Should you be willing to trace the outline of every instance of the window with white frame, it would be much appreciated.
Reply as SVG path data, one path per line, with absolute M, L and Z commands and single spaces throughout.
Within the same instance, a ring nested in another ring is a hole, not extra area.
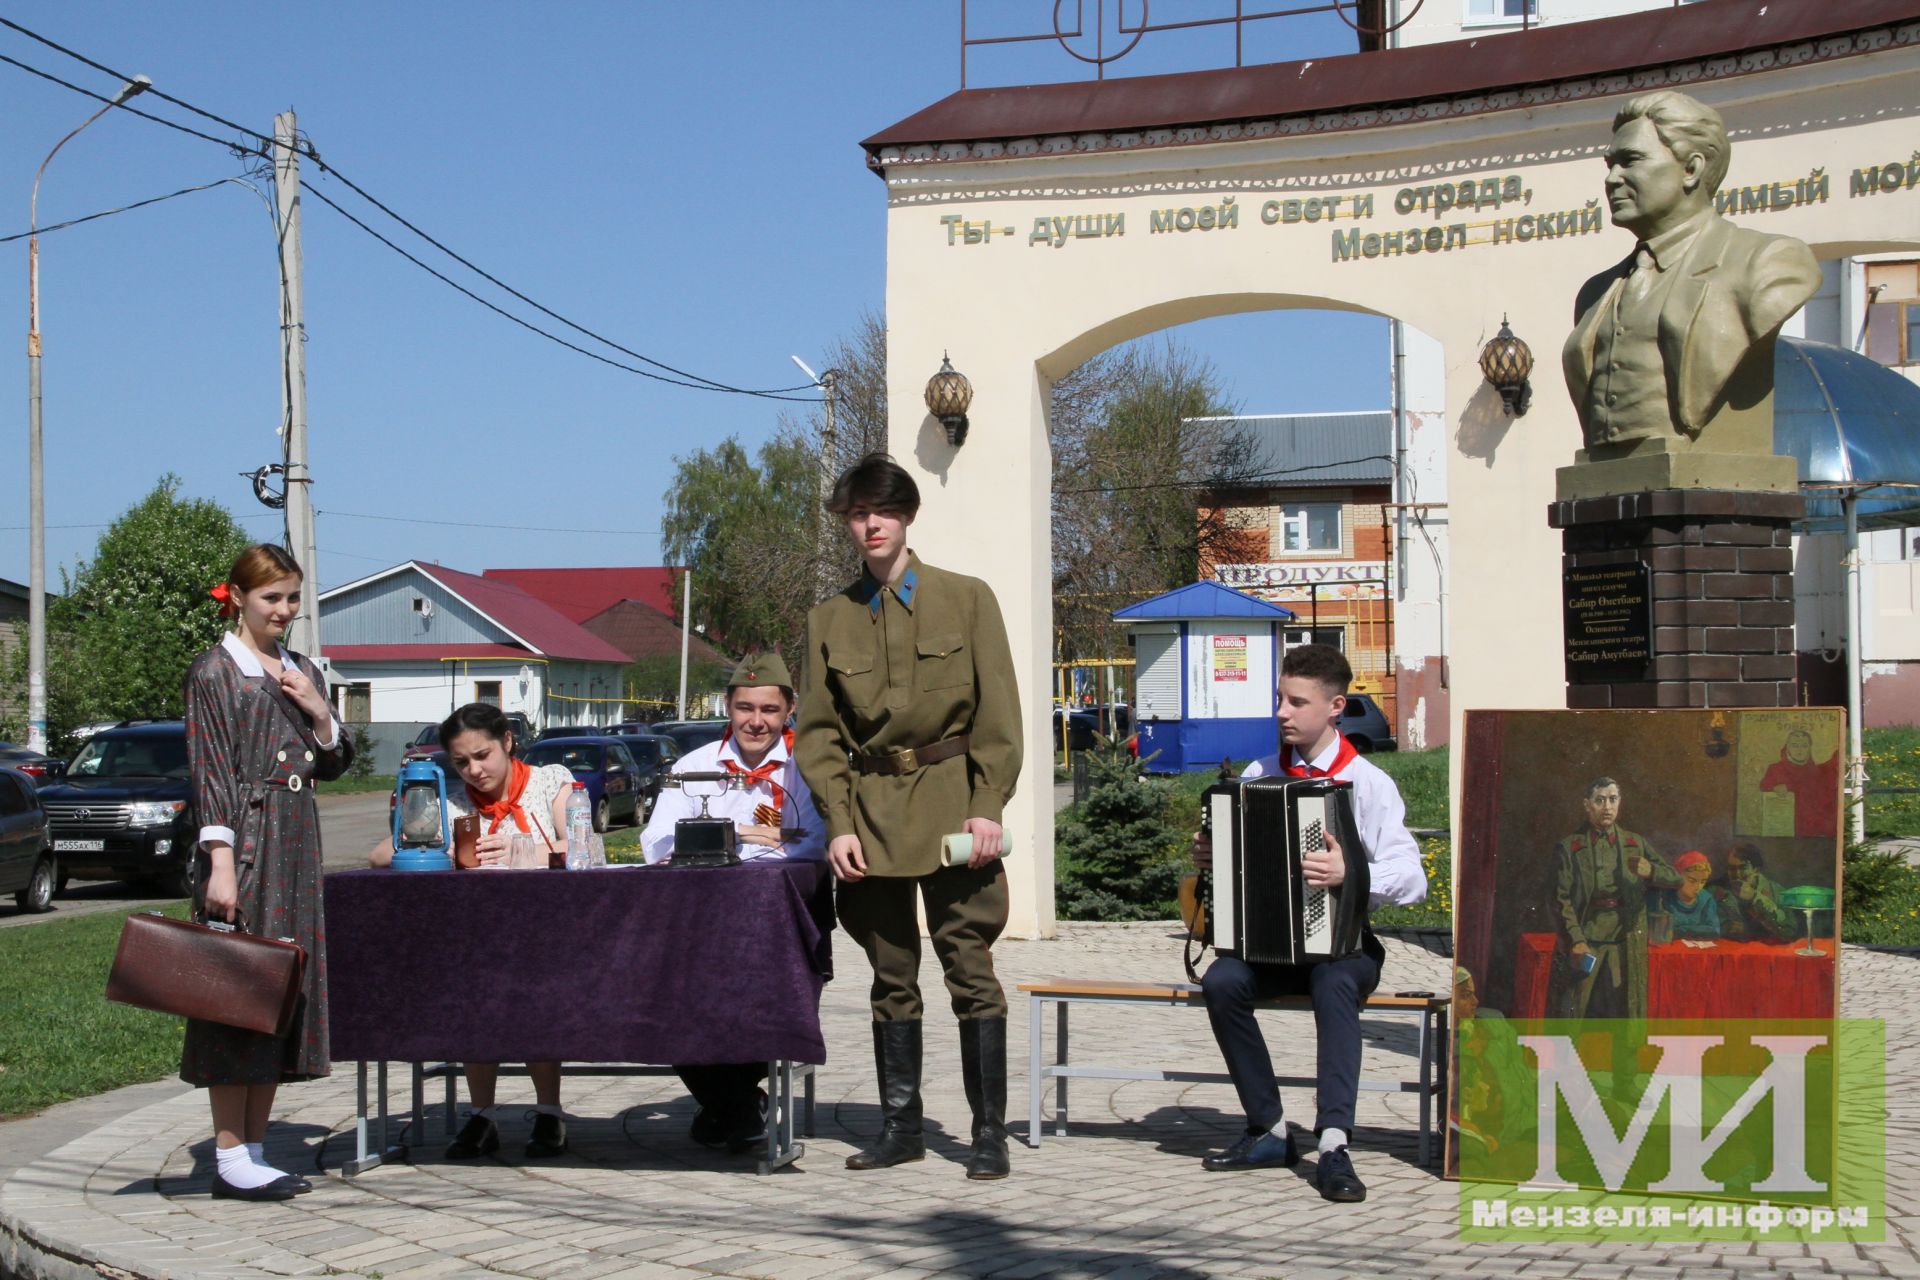
M 1470 23 L 1477 22 L 1498 22 L 1539 16 L 1538 0 L 1466 0 L 1466 21 Z
M 1277 509 L 1276 550 L 1285 553 L 1300 553 L 1316 551 L 1338 551 L 1341 547 L 1341 508 L 1338 502 L 1283 502 Z

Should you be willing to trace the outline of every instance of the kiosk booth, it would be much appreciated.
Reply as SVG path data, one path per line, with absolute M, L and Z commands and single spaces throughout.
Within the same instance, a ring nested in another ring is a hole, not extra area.
M 1211 581 L 1199 581 L 1114 612 L 1114 620 L 1129 623 L 1129 639 L 1136 652 L 1136 714 L 1140 758 L 1151 773 L 1179 773 L 1217 767 L 1224 758 L 1244 762 L 1273 752 L 1275 740 L 1277 662 L 1283 646 L 1282 628 L 1295 618 L 1291 611 Z

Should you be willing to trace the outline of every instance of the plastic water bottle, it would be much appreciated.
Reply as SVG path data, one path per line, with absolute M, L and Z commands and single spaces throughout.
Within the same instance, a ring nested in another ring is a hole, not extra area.
M 586 869 L 591 866 L 592 805 L 584 783 L 575 781 L 566 805 L 566 866 L 567 870 Z

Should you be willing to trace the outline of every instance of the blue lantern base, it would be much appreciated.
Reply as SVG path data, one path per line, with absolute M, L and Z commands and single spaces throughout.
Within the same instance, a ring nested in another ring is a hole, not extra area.
M 447 851 L 437 848 L 402 848 L 395 851 L 391 865 L 395 871 L 449 871 L 453 869 L 453 859 Z

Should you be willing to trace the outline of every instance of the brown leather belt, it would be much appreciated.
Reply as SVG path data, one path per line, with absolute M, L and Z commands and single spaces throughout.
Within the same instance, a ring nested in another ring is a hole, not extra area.
M 855 755 L 854 760 L 855 766 L 862 775 L 880 774 L 897 776 L 908 774 L 926 766 L 968 752 L 971 735 L 962 734 L 925 747 L 907 749 L 885 755 Z

